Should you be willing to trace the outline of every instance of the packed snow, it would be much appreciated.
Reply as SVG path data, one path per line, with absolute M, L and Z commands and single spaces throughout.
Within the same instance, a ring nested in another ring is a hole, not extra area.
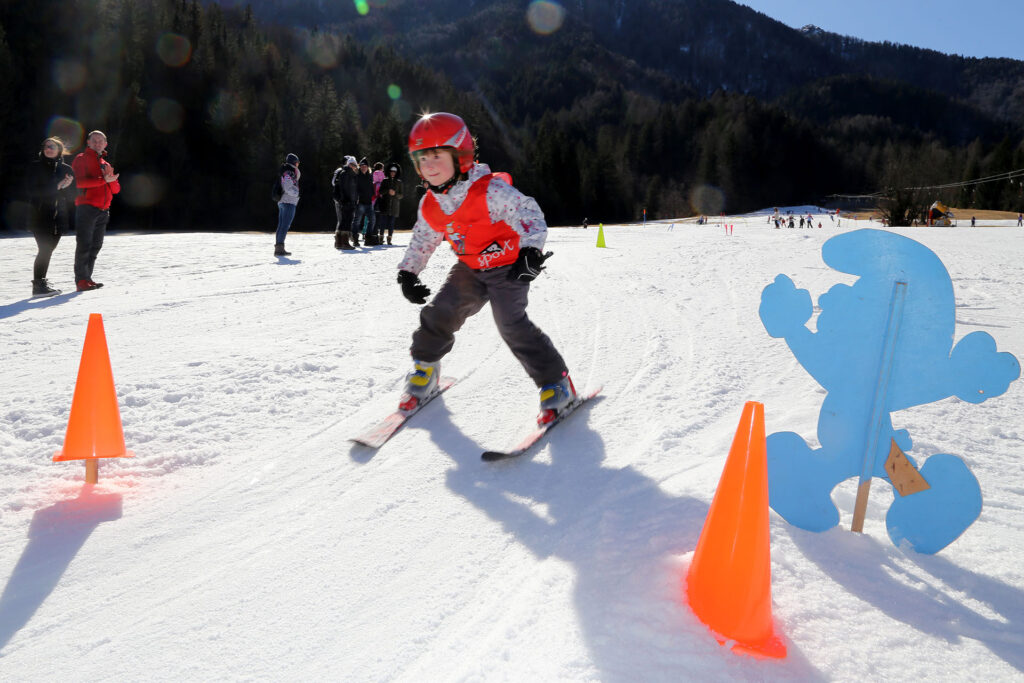
M 0 679 L 15 681 L 345 680 L 349 681 L 1024 680 L 1024 381 L 980 405 L 952 398 L 893 415 L 915 437 L 914 457 L 946 452 L 962 457 L 980 482 L 986 504 L 980 519 L 936 556 L 894 547 L 883 522 L 892 494 L 884 481 L 873 486 L 863 535 L 849 531 L 857 482 L 848 480 L 832 492 L 843 516 L 840 528 L 812 534 L 770 514 L 773 614 L 789 655 L 783 660 L 754 659 L 721 647 L 685 604 L 682 584 L 746 400 L 764 402 L 767 432 L 794 431 L 813 443 L 824 393 L 779 339 L 769 338 L 758 316 L 761 290 L 782 272 L 816 298 L 845 276 L 821 262 L 821 244 L 840 232 L 879 225 L 818 215 L 824 228 L 775 230 L 761 215 L 603 227 L 607 248 L 595 247 L 599 225 L 550 229 L 548 270 L 532 285 L 529 314 L 563 352 L 578 389 L 603 385 L 603 393 L 520 460 L 482 463 L 481 451 L 511 446 L 528 431 L 537 410 L 537 391 L 500 339 L 486 309 L 466 323 L 442 369 L 459 380 L 376 453 L 346 440 L 395 408 L 409 364 L 408 345 L 420 308 L 403 300 L 394 273 L 410 234 L 396 233 L 396 246 L 337 252 L 331 234 L 290 234 L 291 257 L 274 258 L 272 234 L 109 234 L 93 274 L 103 289 L 73 293 L 73 236 L 65 237 L 54 254 L 49 280 L 66 293 L 53 298 L 29 300 L 34 240 L 24 233 L 0 237 L 0 582 Z M 990 332 L 1000 349 L 1024 360 L 1024 231 L 1013 224 L 896 230 L 936 251 L 953 277 L 958 339 L 975 329 Z M 90 313 L 102 313 L 127 446 L 137 457 L 101 461 L 97 486 L 84 484 L 84 463 L 50 461 L 62 445 Z M 442 245 L 421 277 L 436 292 L 455 257 Z

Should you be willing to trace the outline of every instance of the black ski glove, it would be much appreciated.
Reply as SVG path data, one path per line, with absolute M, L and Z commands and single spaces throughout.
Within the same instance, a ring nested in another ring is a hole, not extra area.
M 549 252 L 542 254 L 541 251 L 533 247 L 525 247 L 520 250 L 516 261 L 512 266 L 509 273 L 509 279 L 529 282 L 534 280 L 544 269 L 543 262 L 552 256 L 553 252 Z
M 398 274 L 397 281 L 401 286 L 403 294 L 408 301 L 415 304 L 426 304 L 426 298 L 432 292 L 429 288 L 421 282 L 417 275 L 408 271 L 400 270 Z

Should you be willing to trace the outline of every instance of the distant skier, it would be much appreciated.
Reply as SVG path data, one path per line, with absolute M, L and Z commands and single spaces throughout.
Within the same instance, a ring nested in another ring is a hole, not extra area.
M 500 335 L 540 390 L 539 425 L 550 422 L 577 397 L 564 361 L 548 337 L 525 315 L 530 283 L 540 274 L 549 255 L 542 252 L 548 227 L 536 202 L 492 174 L 486 164 L 474 163 L 475 143 L 462 118 L 445 112 L 422 116 L 410 131 L 408 146 L 414 168 L 427 184 L 408 248 L 398 266 L 398 281 L 407 300 L 422 305 L 431 291 L 418 277 L 439 244 L 446 239 L 458 257 L 440 290 L 420 312 L 420 325 L 413 335 L 411 349 L 413 365 L 399 409 L 410 412 L 436 389 L 440 373 L 440 361 L 454 346 L 454 333 L 489 301 Z

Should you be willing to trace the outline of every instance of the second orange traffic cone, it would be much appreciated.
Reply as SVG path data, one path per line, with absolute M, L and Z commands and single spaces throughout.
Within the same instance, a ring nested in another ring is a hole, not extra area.
M 131 457 L 135 454 L 126 450 L 109 355 L 101 315 L 96 313 L 90 315 L 63 448 L 54 454 L 53 461 L 59 461 L 121 457 Z
M 786 647 L 775 634 L 771 609 L 769 514 L 764 409 L 761 403 L 747 401 L 717 489 L 712 502 L 687 575 L 686 590 L 690 606 L 697 616 L 722 640 L 735 641 L 734 651 L 757 656 L 781 658 L 786 657 Z

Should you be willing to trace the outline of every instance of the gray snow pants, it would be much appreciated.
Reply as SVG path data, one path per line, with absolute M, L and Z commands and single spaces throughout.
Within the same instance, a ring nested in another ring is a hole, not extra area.
M 530 283 L 507 279 L 511 265 L 476 272 L 460 261 L 451 269 L 445 282 L 432 301 L 421 309 L 419 328 L 414 332 L 411 353 L 414 359 L 429 362 L 437 362 L 454 347 L 454 335 L 469 317 L 479 312 L 486 303 L 490 302 L 493 316 L 501 337 L 538 387 L 557 382 L 568 373 L 564 361 L 548 337 L 527 317 L 526 310 Z
M 75 282 L 85 279 L 91 280 L 95 262 L 103 244 L 105 233 L 109 220 L 109 211 L 100 209 L 92 205 L 85 204 L 76 206 L 76 249 L 74 265 Z

